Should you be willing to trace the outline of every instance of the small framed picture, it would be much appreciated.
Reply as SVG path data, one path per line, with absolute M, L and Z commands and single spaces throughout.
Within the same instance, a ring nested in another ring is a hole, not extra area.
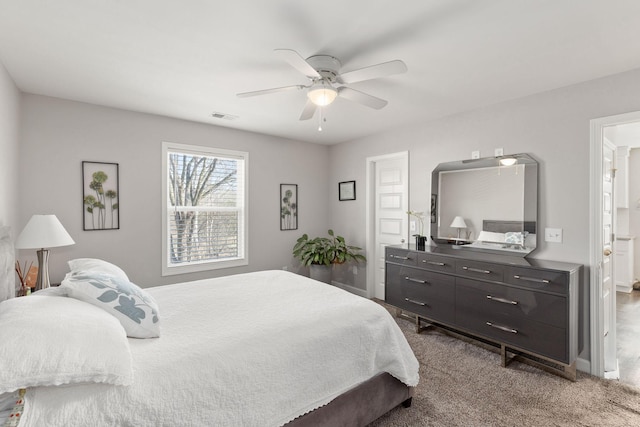
M 280 230 L 297 230 L 298 226 L 298 188 L 297 184 L 280 184 Z
M 339 182 L 339 200 L 341 201 L 356 200 L 356 192 L 355 181 L 346 181 L 342 182 Z

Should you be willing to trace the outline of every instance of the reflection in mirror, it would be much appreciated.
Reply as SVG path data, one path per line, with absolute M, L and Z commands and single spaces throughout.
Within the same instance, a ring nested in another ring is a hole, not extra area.
M 537 195 L 538 163 L 526 153 L 508 156 L 488 158 L 442 163 L 432 173 L 432 184 L 431 236 L 433 241 L 440 244 L 462 245 L 466 249 L 505 252 L 516 255 L 525 256 L 537 247 Z

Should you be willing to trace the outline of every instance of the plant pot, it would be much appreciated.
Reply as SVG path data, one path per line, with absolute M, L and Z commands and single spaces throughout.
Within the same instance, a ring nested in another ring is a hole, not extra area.
M 331 283 L 331 274 L 332 272 L 331 267 L 323 264 L 311 264 L 309 268 L 310 268 L 310 276 L 312 279 L 320 281 L 329 284 Z
M 426 245 L 426 241 L 427 237 L 425 236 L 416 235 L 415 237 L 416 239 L 416 246 L 417 250 L 425 250 Z

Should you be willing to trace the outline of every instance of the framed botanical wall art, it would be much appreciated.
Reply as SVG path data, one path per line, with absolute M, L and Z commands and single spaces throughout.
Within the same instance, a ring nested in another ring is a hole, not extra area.
M 339 182 L 339 201 L 355 200 L 356 198 L 355 185 L 355 181 L 346 181 L 342 182 Z
M 431 195 L 430 212 L 430 222 L 432 223 L 436 223 L 437 217 L 437 197 L 436 193 Z
M 296 230 L 298 227 L 298 188 L 297 184 L 280 184 L 280 230 Z
M 119 229 L 119 213 L 120 209 L 119 198 L 119 165 L 116 163 L 110 163 L 83 161 L 82 166 L 83 188 L 83 229 L 87 231 Z

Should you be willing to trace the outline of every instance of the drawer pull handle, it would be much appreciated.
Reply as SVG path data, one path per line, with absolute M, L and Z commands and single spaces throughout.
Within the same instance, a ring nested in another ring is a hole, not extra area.
M 518 302 L 516 301 L 506 299 L 498 297 L 495 297 L 491 295 L 487 295 L 486 298 L 490 300 L 502 303 L 514 305 L 518 305 Z
M 390 258 L 392 258 L 404 260 L 409 260 L 412 258 L 408 257 L 403 257 L 395 255 L 390 255 Z
M 491 274 L 491 272 L 490 270 L 486 270 L 474 268 L 463 266 L 462 268 L 465 270 L 472 272 L 476 272 L 486 274 Z
M 437 262 L 424 260 L 421 262 L 433 265 L 441 266 L 445 266 L 446 264 L 442 262 Z
M 516 275 L 513 276 L 513 277 L 520 280 L 532 282 L 539 283 L 549 284 L 551 282 L 548 280 L 522 276 Z
M 405 279 L 405 280 L 417 283 L 423 284 L 427 284 L 428 282 L 424 280 L 417 279 L 406 276 Z
M 491 327 L 507 332 L 515 334 L 516 334 L 519 332 L 515 329 L 499 325 L 496 325 L 491 322 L 488 322 L 487 320 L 486 324 Z
M 407 298 L 405 298 L 405 301 L 421 306 L 426 306 L 427 304 L 423 302 L 418 301 Z

